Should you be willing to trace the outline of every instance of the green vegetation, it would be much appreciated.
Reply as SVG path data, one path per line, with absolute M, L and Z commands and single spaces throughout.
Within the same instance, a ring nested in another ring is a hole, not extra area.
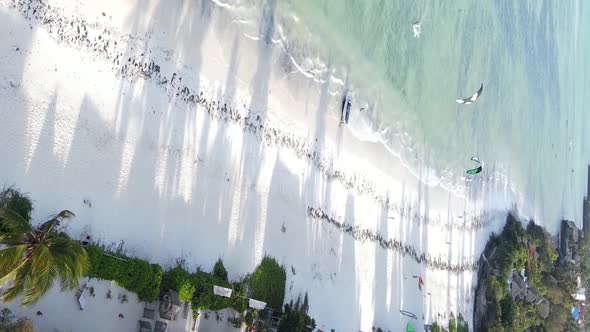
M 227 272 L 221 259 L 216 262 L 211 273 L 199 270 L 191 274 L 179 265 L 164 273 L 162 280 L 162 289 L 173 289 L 179 292 L 179 299 L 190 302 L 194 311 L 210 310 L 215 311 L 227 308 L 231 308 L 242 313 L 247 310 L 247 298 L 253 298 L 277 305 L 280 310 L 284 297 L 284 291 L 286 280 L 286 272 L 273 258 L 265 257 L 251 276 L 237 282 L 229 282 Z M 215 285 L 232 289 L 232 296 L 228 298 L 213 294 L 213 285 Z M 254 312 L 249 311 L 246 316 L 246 321 L 254 322 Z M 249 294 L 246 293 L 246 288 L 250 290 Z
M 191 302 L 193 298 L 193 294 L 195 293 L 196 287 L 193 283 L 190 274 L 179 265 L 164 274 L 162 281 L 162 290 L 173 289 L 178 291 L 179 299 L 186 302 Z
M 16 189 L 12 187 L 9 187 L 0 192 L 0 209 L 6 209 L 11 210 L 15 212 L 21 216 L 25 221 L 30 221 L 30 216 L 32 209 L 32 203 L 29 197 L 21 193 Z
M 113 280 L 126 289 L 137 294 L 140 300 L 148 302 L 154 301 L 159 296 L 163 270 L 159 265 L 153 264 L 141 259 L 129 257 L 116 253 L 106 252 L 96 245 L 88 245 L 86 249 L 88 253 L 91 268 L 88 276 L 108 280 Z
M 242 286 L 241 282 L 231 283 L 225 280 L 221 280 L 212 274 L 204 272 L 199 270 L 191 276 L 191 278 L 196 290 L 193 297 L 192 304 L 193 310 L 211 310 L 215 311 L 227 308 L 232 308 L 239 312 L 244 312 L 247 308 L 247 299 Z M 215 285 L 228 288 L 233 289 L 231 298 L 228 298 L 213 294 L 213 285 Z
M 508 294 L 507 289 L 504 285 L 499 282 L 496 276 L 492 275 L 488 277 L 488 285 L 486 297 L 497 303 L 501 301 Z
M 255 314 L 255 312 L 251 310 L 248 310 L 245 316 L 245 324 L 249 327 L 253 326 L 254 322 Z
M 308 296 L 306 294 L 302 303 L 300 296 L 294 304 L 292 300 L 289 304 L 285 304 L 284 309 L 284 313 L 278 328 L 278 332 L 308 332 L 313 330 L 316 326 L 315 320 L 310 317 L 307 313 L 309 308 L 308 303 Z
M 250 291 L 251 297 L 263 301 L 267 303 L 268 307 L 280 311 L 284 300 L 286 279 L 286 272 L 284 267 L 280 266 L 274 258 L 264 257 L 260 264 L 254 272 L 249 281 Z
M 460 313 L 457 318 L 455 318 L 453 313 L 451 313 L 451 316 L 449 320 L 449 328 L 448 330 L 441 326 L 436 322 L 435 321 L 432 325 L 432 332 L 469 332 L 468 324 L 464 319 Z
M 527 329 L 536 330 L 562 330 L 571 318 L 570 309 L 575 302 L 571 295 L 575 293 L 576 281 L 575 265 L 566 260 L 557 261 L 558 256 L 556 250 L 552 246 L 549 236 L 542 227 L 531 221 L 525 230 L 519 220 L 509 215 L 502 233 L 498 236 L 492 236 L 488 242 L 485 252 L 488 257 L 496 250 L 495 255 L 490 258 L 491 264 L 497 267 L 497 275 L 492 274 L 485 277 L 487 306 L 482 330 L 487 331 L 522 331 Z M 529 303 L 524 300 L 514 300 L 509 294 L 507 280 L 513 271 L 519 271 L 524 269 L 528 282 L 545 301 L 550 301 L 550 308 L 549 317 L 543 321 L 541 314 L 541 306 Z
M 213 275 L 217 278 L 221 280 L 228 281 L 228 275 L 226 270 L 221 259 L 217 259 L 219 260 L 215 263 L 213 270 Z
M 0 243 L 6 246 L 0 252 L 0 284 L 11 283 L 10 287 L 2 293 L 1 301 L 11 302 L 23 294 L 21 305 L 28 306 L 38 301 L 51 287 L 54 281 L 59 281 L 62 289 L 74 289 L 78 284 L 78 279 L 88 271 L 88 262 L 87 255 L 83 247 L 63 233 L 58 233 L 56 227 L 64 220 L 73 216 L 72 212 L 66 210 L 62 211 L 50 220 L 35 228 L 21 214 L 30 214 L 30 210 L 18 212 L 6 209 L 0 209 Z M 18 195 L 13 197 L 20 199 Z

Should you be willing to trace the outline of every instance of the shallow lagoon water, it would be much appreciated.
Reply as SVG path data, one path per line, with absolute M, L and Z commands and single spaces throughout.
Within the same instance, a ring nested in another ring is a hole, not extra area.
M 411 167 L 428 166 L 429 178 L 455 192 L 486 200 L 490 208 L 509 208 L 516 205 L 520 212 L 555 231 L 562 217 L 581 223 L 581 202 L 586 186 L 586 166 L 590 155 L 585 130 L 590 123 L 590 117 L 584 109 L 583 99 L 587 96 L 588 76 L 588 46 L 580 38 L 590 32 L 590 25 L 579 19 L 590 12 L 589 7 L 581 2 L 522 1 L 442 2 L 297 0 L 277 2 L 277 14 L 281 35 L 292 48 L 296 59 L 307 68 L 327 68 L 356 96 L 357 106 L 369 109 L 364 113 L 374 132 L 365 138 L 373 141 L 376 136 Z M 484 162 L 485 170 L 478 178 L 464 177 L 464 170 L 472 166 L 468 159 L 475 154 Z M 470 96 L 481 83 L 485 84 L 482 96 L 474 105 L 459 105 L 453 100 Z M 415 39 L 412 30 L 412 22 L 422 21 L 422 36 Z

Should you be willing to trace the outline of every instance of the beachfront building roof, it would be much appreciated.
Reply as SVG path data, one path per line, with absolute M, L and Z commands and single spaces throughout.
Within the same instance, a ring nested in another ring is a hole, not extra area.
M 524 299 L 526 294 L 527 286 L 521 276 L 517 274 L 513 274 L 510 290 L 510 293 L 513 299 L 518 299 L 516 300 Z
M 176 291 L 172 290 L 168 290 L 162 294 L 160 300 L 159 311 L 160 317 L 169 320 L 175 320 L 177 314 L 181 308 L 181 302 Z
M 510 284 L 510 293 L 511 297 L 515 300 L 524 300 L 532 304 L 537 305 L 541 304 L 544 300 L 537 292 L 534 288 L 529 286 L 527 282 L 518 274 L 513 274 L 511 283 Z
M 530 303 L 537 305 L 541 303 L 543 300 L 543 298 L 538 294 L 534 288 L 530 287 L 528 287 L 525 294 L 525 300 L 529 302 Z

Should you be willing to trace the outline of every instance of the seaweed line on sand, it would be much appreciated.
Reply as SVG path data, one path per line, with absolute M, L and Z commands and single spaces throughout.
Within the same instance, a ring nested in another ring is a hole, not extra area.
M 442 256 L 433 256 L 428 253 L 421 252 L 413 246 L 404 243 L 394 238 L 387 239 L 377 232 L 367 229 L 360 228 L 358 225 L 354 226 L 348 223 L 340 221 L 331 217 L 320 208 L 307 207 L 307 215 L 311 218 L 320 220 L 333 226 L 357 240 L 365 242 L 376 242 L 382 249 L 391 250 L 399 253 L 405 257 L 409 257 L 418 263 L 432 269 L 449 271 L 455 273 L 460 273 L 466 271 L 476 271 L 478 268 L 478 262 L 467 258 L 462 259 L 462 263 L 454 263 L 449 260 L 445 260 Z

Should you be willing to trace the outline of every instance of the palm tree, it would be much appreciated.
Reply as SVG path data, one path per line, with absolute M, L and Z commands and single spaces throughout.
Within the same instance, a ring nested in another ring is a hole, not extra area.
M 54 281 L 59 280 L 62 290 L 75 288 L 78 284 L 78 279 L 86 274 L 88 267 L 88 260 L 86 252 L 83 246 L 72 240 L 65 234 L 57 232 L 56 228 L 62 220 L 75 216 L 72 212 L 65 210 L 56 215 L 52 219 L 37 227 L 32 227 L 28 221 L 12 210 L 0 209 L 0 285 L 12 285 L 0 295 L 1 301 L 10 302 L 23 294 L 21 305 L 27 306 L 36 302 L 52 287 Z

